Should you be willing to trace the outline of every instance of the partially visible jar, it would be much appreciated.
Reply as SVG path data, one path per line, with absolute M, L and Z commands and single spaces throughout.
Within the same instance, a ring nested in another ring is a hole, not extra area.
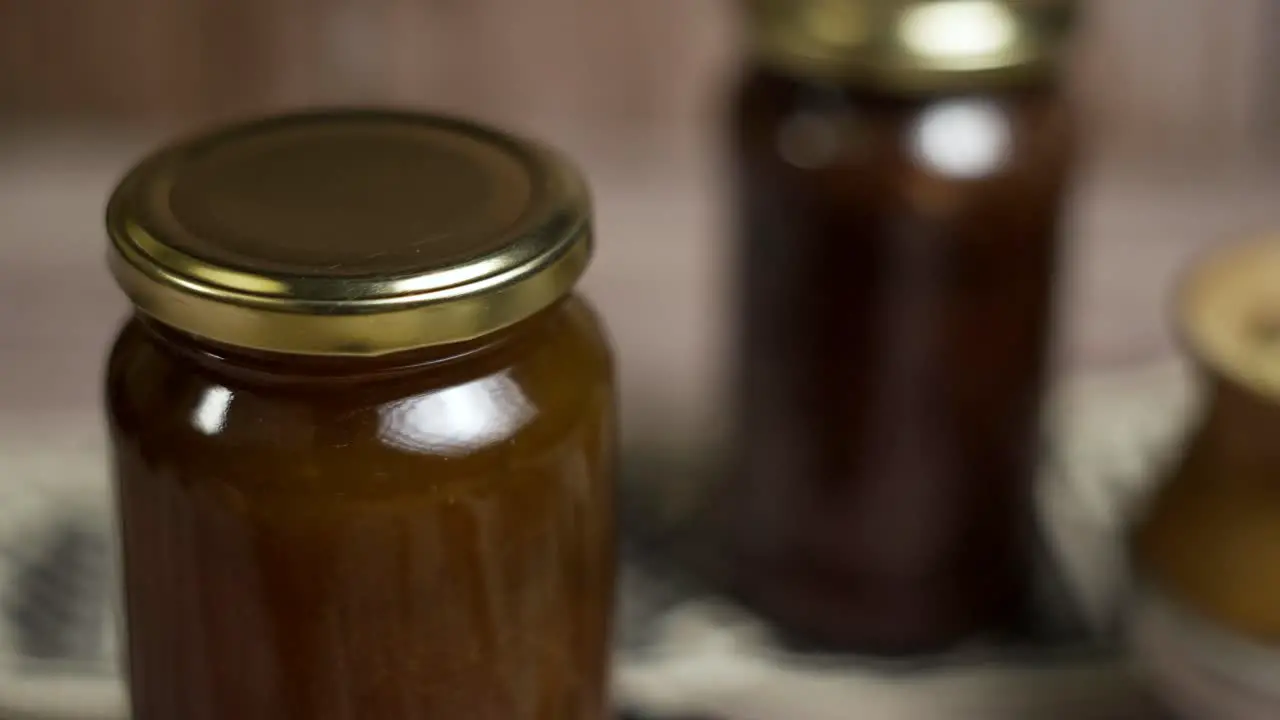
M 1280 717 L 1280 293 L 1280 236 L 1223 250 L 1195 268 L 1182 290 L 1179 306 L 1180 333 L 1199 370 L 1201 400 L 1184 445 L 1138 519 L 1132 535 L 1133 597 L 1127 614 L 1131 648 L 1147 681 L 1168 710 L 1187 720 L 1257 720 Z
M 587 264 L 592 242 L 588 197 L 577 171 L 543 147 L 459 120 L 393 112 L 343 111 L 280 117 L 225 129 L 174 145 L 141 162 L 122 182 L 107 208 L 112 270 L 138 309 L 117 340 L 108 368 L 107 399 L 119 498 L 133 717 L 139 720 L 410 720 L 598 720 L 605 716 L 614 566 L 613 470 L 616 436 L 613 363 L 599 320 L 572 288 Z
M 737 595 L 787 634 L 806 644 L 876 654 L 922 654 L 1014 626 L 1025 618 L 1031 590 L 1033 534 L 1032 486 L 1039 460 L 1041 407 L 1052 333 L 1063 212 L 1074 158 L 1074 131 L 1059 64 L 1073 6 L 1069 1 L 924 0 L 752 0 L 746 3 L 753 52 L 731 113 L 740 252 L 736 301 L 738 404 L 728 535 L 729 581 Z

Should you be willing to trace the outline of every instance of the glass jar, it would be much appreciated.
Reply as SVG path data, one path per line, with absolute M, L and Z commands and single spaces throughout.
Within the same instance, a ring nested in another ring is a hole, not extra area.
M 1039 416 L 1049 354 L 1061 219 L 1073 157 L 1073 127 L 1056 68 L 1070 8 L 1065 2 L 801 0 L 757 0 L 749 4 L 753 54 L 731 114 L 739 228 L 737 435 L 729 535 L 730 581 L 740 597 L 793 638 L 820 646 L 877 654 L 925 653 L 1022 620 L 1031 585 L 1032 489 L 1040 445 Z
M 1132 556 L 1135 580 L 1127 627 L 1137 661 L 1161 701 L 1178 716 L 1190 720 L 1245 720 L 1280 717 L 1280 535 L 1280 294 L 1280 236 L 1223 251 L 1197 267 L 1184 286 L 1179 310 L 1182 335 L 1200 370 L 1200 406 L 1181 450 L 1141 512 L 1132 534 Z
M 119 336 L 108 365 L 107 394 L 121 521 L 131 694 L 137 720 L 399 719 L 598 720 L 604 716 L 614 567 L 613 472 L 616 428 L 612 357 L 597 317 L 571 289 L 586 266 L 591 246 L 589 203 L 579 175 L 557 155 L 539 146 L 462 121 L 393 112 L 342 111 L 288 116 L 232 127 L 174 145 L 144 160 L 121 183 L 107 208 L 112 270 L 138 309 Z

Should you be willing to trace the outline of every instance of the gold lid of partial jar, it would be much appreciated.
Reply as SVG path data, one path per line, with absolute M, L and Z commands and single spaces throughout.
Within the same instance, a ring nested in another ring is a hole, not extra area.
M 545 148 L 463 120 L 398 112 L 351 110 L 288 115 L 230 127 L 173 145 L 145 159 L 126 176 L 112 196 L 106 211 L 112 273 L 141 312 L 180 330 L 226 344 L 287 354 L 374 355 L 471 339 L 511 325 L 547 307 L 569 291 L 584 270 L 591 250 L 590 203 L 582 178 L 563 158 Z
M 1184 282 L 1178 301 L 1178 318 L 1182 335 L 1196 359 L 1212 371 L 1255 392 L 1280 399 L 1280 234 L 1215 253 L 1196 265 Z
M 756 56 L 765 64 L 796 74 L 834 80 L 845 80 L 904 90 L 924 90 L 962 85 L 1013 83 L 1041 76 L 1055 68 L 1073 21 L 1077 0 L 745 0 L 749 17 L 748 28 Z

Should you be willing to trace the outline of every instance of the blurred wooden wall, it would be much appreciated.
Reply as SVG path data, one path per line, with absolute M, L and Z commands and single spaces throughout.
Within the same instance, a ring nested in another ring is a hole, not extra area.
M 558 134 L 588 133 L 640 142 L 672 132 L 707 104 L 708 79 L 725 66 L 733 45 L 729 3 L 715 0 L 0 0 L 0 114 L 76 121 L 181 124 L 287 106 L 334 102 L 406 103 L 469 113 L 540 132 L 554 127 Z
M 167 0 L 0 0 L 0 100 L 8 113 L 39 118 L 102 120 L 149 121 L 200 116 L 231 107 L 256 106 L 273 92 L 278 3 L 249 0 L 215 0 L 203 2 L 174 2 Z
M 688 135 L 717 99 L 713 96 L 734 61 L 734 0 L 0 0 L 0 112 L 40 118 L 185 124 L 283 106 L 329 102 L 401 102 L 466 112 L 537 132 L 640 147 Z M 1088 3 L 1079 43 L 1077 85 L 1099 143 L 1108 151 L 1158 162 L 1205 162 L 1250 154 L 1280 133 L 1280 3 L 1275 0 L 1094 0 Z
M 1275 0 L 1094 0 L 1088 4 L 1078 41 L 1076 83 L 1089 120 L 1096 130 L 1096 139 L 1108 152 L 1161 164 L 1211 164 L 1274 150 L 1280 135 L 1280 3 Z

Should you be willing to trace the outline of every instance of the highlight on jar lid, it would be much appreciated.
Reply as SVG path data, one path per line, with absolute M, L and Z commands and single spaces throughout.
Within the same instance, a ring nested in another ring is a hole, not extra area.
M 905 89 L 926 89 L 958 82 L 1008 82 L 1041 75 L 1055 68 L 1073 22 L 1078 0 L 746 0 L 750 34 L 758 57 L 767 64 L 802 74 L 856 80 Z
M 472 339 L 514 324 L 544 309 L 569 292 L 585 268 L 591 251 L 590 207 L 586 187 L 577 171 L 553 150 L 459 119 L 389 111 L 350 110 L 287 115 L 229 127 L 172 145 L 147 158 L 127 174 L 109 201 L 107 213 L 111 268 L 119 284 L 141 312 L 177 329 L 225 344 L 288 354 L 375 355 Z
M 1192 270 L 1182 289 L 1179 310 L 1181 329 L 1191 352 L 1212 370 L 1255 391 L 1280 397 L 1280 234 L 1262 240 L 1240 245 L 1211 255 Z

